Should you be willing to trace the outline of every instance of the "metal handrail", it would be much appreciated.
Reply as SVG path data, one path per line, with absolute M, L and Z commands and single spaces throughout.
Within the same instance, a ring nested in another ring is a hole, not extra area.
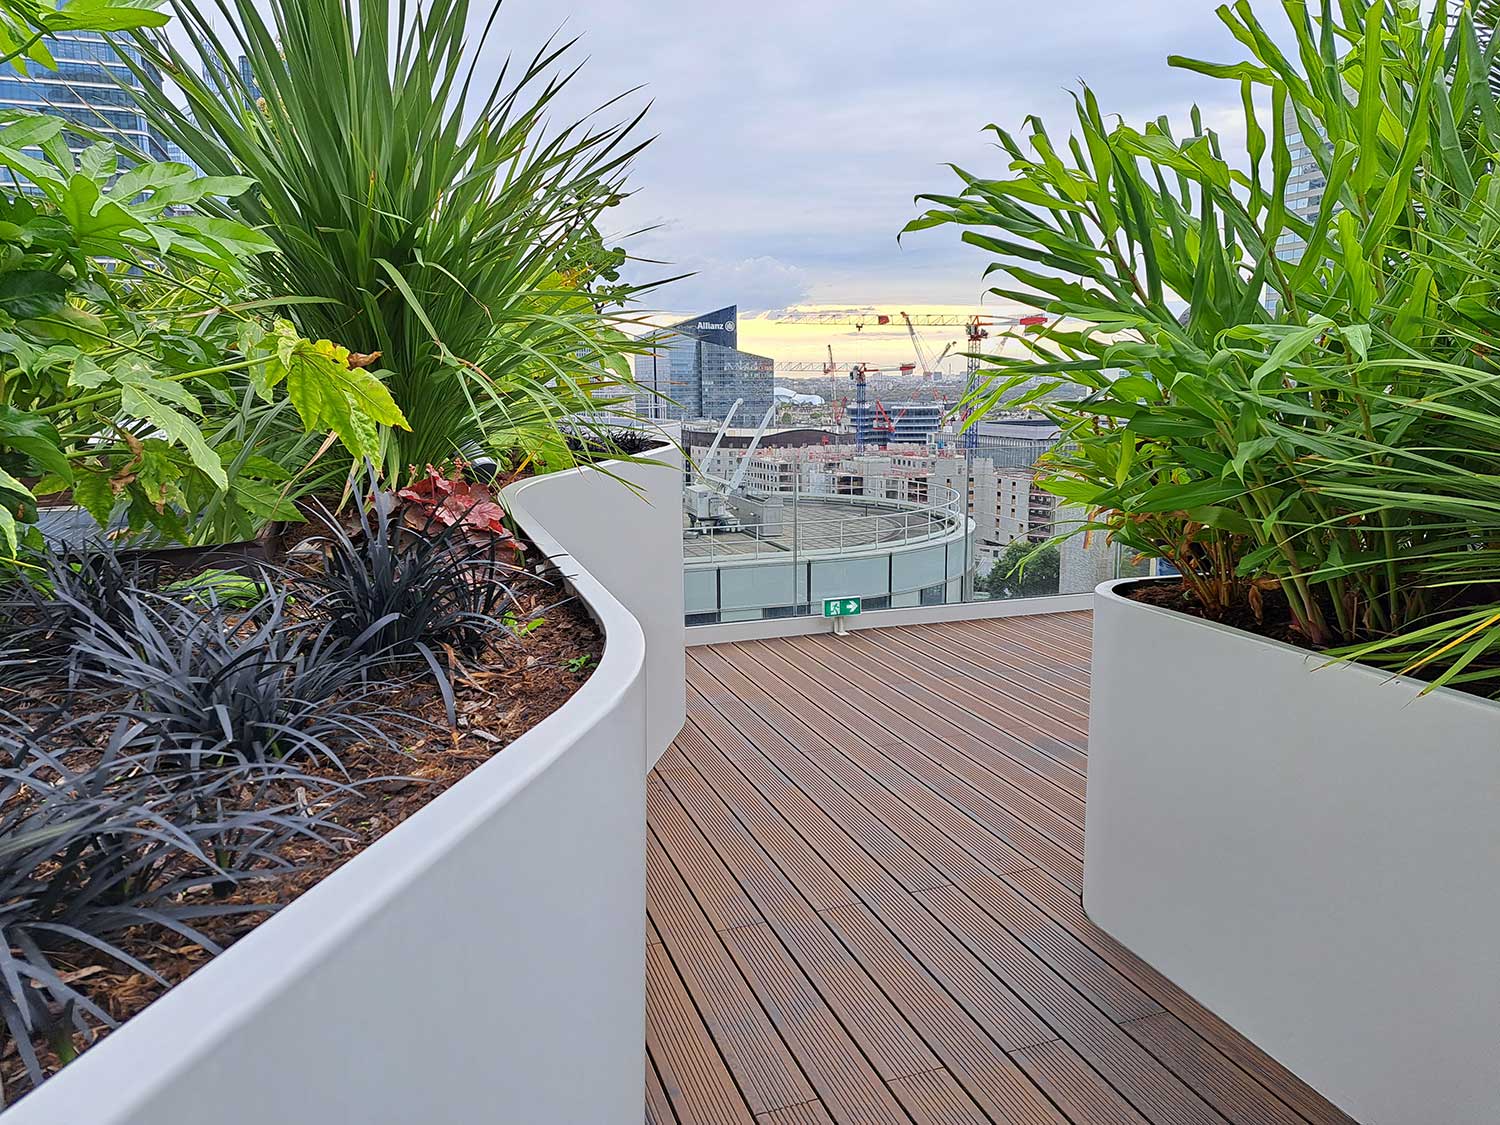
M 883 481 L 904 478 L 876 478 L 882 495 L 856 494 L 796 489 L 758 490 L 752 494 L 757 497 L 789 499 L 789 515 L 778 524 L 782 530 L 775 535 L 764 534 L 769 526 L 766 522 L 746 523 L 730 529 L 705 528 L 685 529 L 685 564 L 690 567 L 728 560 L 751 561 L 770 557 L 783 559 L 833 557 L 859 550 L 888 550 L 948 537 L 963 530 L 968 520 L 963 497 L 957 490 L 940 485 L 929 489 L 942 495 L 935 501 L 919 502 L 885 498 Z M 826 502 L 867 505 L 884 510 L 867 515 L 828 518 L 808 517 L 807 508 Z M 719 538 L 732 533 L 738 537 L 733 548 L 720 545 Z M 722 483 L 704 473 L 700 475 L 717 483 Z

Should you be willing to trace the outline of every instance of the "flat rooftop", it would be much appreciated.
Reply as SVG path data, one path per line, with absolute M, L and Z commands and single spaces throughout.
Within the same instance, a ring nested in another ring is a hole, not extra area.
M 1081 908 L 1090 642 L 1088 615 L 1070 614 L 891 629 L 689 649 L 689 722 L 648 779 L 647 1122 L 654 1125 L 1357 1125 L 1090 922 Z
M 938 528 L 938 520 L 929 518 L 927 512 L 893 511 L 878 500 L 820 498 L 801 503 L 795 531 L 795 549 L 802 551 L 849 549 L 899 542 Z M 684 542 L 685 559 L 764 555 L 781 551 L 789 555 L 794 551 L 793 504 L 787 502 L 781 533 L 773 536 L 759 536 L 744 532 L 715 531 L 712 535 L 686 536 Z M 690 526 L 684 518 L 685 531 Z

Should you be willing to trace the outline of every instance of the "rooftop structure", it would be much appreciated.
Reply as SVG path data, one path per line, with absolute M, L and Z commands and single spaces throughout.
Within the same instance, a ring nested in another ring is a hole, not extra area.
M 727 500 L 738 522 L 729 526 L 707 527 L 684 523 L 685 608 L 688 624 L 700 625 L 810 615 L 825 598 L 859 597 L 870 610 L 963 602 L 974 567 L 973 524 L 961 511 L 959 495 L 949 490 L 912 500 L 885 496 L 883 489 L 865 493 L 833 471 L 824 476 L 819 492 L 801 492 L 794 463 L 764 462 L 744 494 Z

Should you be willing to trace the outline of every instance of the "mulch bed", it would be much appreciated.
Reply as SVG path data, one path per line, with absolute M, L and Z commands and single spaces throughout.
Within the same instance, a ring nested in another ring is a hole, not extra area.
M 1163 579 L 1158 581 L 1133 585 L 1119 592 L 1132 600 L 1215 622 L 1266 638 L 1305 648 L 1311 647 L 1296 625 L 1285 597 L 1279 590 L 1263 591 L 1262 616 L 1259 620 L 1247 601 L 1238 603 L 1221 612 L 1210 612 L 1193 595 L 1190 589 L 1177 579 Z
M 331 849 L 307 845 L 283 853 L 302 869 L 271 881 L 242 886 L 227 902 L 285 906 L 563 706 L 592 674 L 603 652 L 603 638 L 584 606 L 557 583 L 528 573 L 512 578 L 516 618 L 524 623 L 540 613 L 543 622 L 520 638 L 498 637 L 480 666 L 453 670 L 458 722 L 450 728 L 442 696 L 430 677 L 414 675 L 397 687 L 369 698 L 373 708 L 386 708 L 412 718 L 391 720 L 387 728 L 400 739 L 395 749 L 375 742 L 339 748 L 351 779 L 392 778 L 360 788 L 337 808 L 331 819 L 350 833 Z M 97 1004 L 123 1022 L 167 991 L 157 982 L 81 945 L 53 962 Z M 142 927 L 119 940 L 119 945 L 175 985 L 212 959 L 206 950 L 165 929 Z M 220 946 L 230 945 L 271 915 L 267 913 L 204 920 L 197 928 Z M 28 1087 L 23 1065 L 11 1041 L 0 1050 L 0 1080 L 11 1101 Z M 302 763 L 308 773 L 346 781 L 331 764 Z M 38 1051 L 50 1073 L 58 1063 L 51 1050 L 38 1043 Z

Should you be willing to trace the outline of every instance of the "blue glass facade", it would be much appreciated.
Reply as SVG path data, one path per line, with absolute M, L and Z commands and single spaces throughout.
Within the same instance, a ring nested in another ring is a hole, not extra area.
M 671 326 L 662 333 L 651 351 L 635 358 L 636 381 L 649 392 L 638 397 L 637 410 L 644 416 L 664 420 L 723 420 L 737 399 L 745 402 L 735 420 L 742 425 L 757 425 L 774 400 L 774 360 L 738 350 L 738 306 L 730 306 Z
M 260 98 L 262 93 L 255 79 L 249 59 L 241 54 L 232 74 L 225 73 L 225 69 L 213 59 L 208 60 L 204 75 L 219 91 L 222 95 L 231 100 L 242 100 L 253 106 Z
M 129 87 L 139 88 L 140 82 L 121 56 L 127 56 L 141 67 L 149 80 L 160 87 L 160 77 L 135 48 L 122 43 L 117 45 L 94 32 L 66 32 L 46 41 L 58 67 L 55 71 L 30 63 L 26 75 L 10 71 L 0 78 L 0 110 L 53 114 L 97 132 L 118 144 L 125 151 L 137 151 L 156 161 L 170 158 L 167 143 L 135 106 Z M 76 150 L 88 143 L 80 137 L 71 141 Z

